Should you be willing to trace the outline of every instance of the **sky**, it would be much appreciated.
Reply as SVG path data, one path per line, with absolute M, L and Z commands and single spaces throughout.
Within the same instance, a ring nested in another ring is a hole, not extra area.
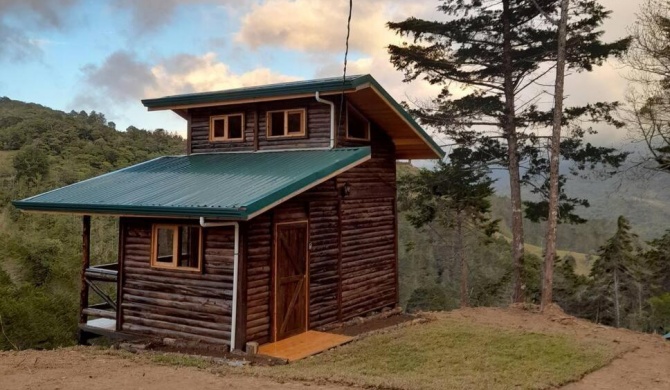
M 342 74 L 348 0 L 0 0 L 0 96 L 36 103 L 68 112 L 84 110 L 101 112 L 121 130 L 131 125 L 147 129 L 162 128 L 185 135 L 186 122 L 172 112 L 147 112 L 139 100 L 175 94 L 208 91 L 296 80 L 338 76 Z M 409 15 L 432 20 L 442 16 L 436 12 L 437 0 L 354 0 L 352 20 L 348 74 L 370 73 L 399 101 L 430 100 L 440 89 L 420 81 L 403 83 L 403 75 L 389 63 L 386 46 L 403 41 L 385 27 L 385 22 L 405 20 Z M 570 105 L 591 101 L 622 100 L 627 85 L 620 65 L 610 62 L 592 72 L 569 76 L 566 85 Z M 643 0 L 600 0 L 613 14 L 605 25 L 605 39 L 622 38 L 633 21 Z M 605 134 L 605 140 L 622 139 L 623 133 Z

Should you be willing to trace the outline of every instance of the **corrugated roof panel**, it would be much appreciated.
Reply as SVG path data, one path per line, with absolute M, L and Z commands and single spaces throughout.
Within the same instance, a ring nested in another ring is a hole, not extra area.
M 295 195 L 344 169 L 350 168 L 370 158 L 370 147 L 323 150 L 203 154 L 162 157 L 12 203 L 18 208 L 31 211 L 49 211 L 116 214 L 181 216 L 202 216 L 244 219 L 288 196 Z

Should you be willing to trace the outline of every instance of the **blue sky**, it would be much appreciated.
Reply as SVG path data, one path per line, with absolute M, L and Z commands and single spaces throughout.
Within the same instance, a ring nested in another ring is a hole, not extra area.
M 146 129 L 163 128 L 184 134 L 185 122 L 170 112 L 147 112 L 140 102 L 141 98 L 340 75 L 341 71 L 348 0 L 98 0 L 0 0 L 0 96 L 42 104 L 60 110 L 95 110 L 103 113 L 122 130 L 131 124 Z M 388 20 L 402 20 L 410 15 L 436 19 L 435 6 L 440 2 L 433 0 L 354 0 L 349 73 L 372 73 L 397 100 L 427 99 L 437 94 L 438 88 L 419 82 L 408 84 L 402 83 L 402 75 L 389 64 L 385 46 L 400 40 L 383 26 Z M 568 81 L 568 89 L 576 101 L 617 99 L 622 96 L 626 84 L 613 63 L 591 74 L 580 75 Z M 615 11 L 606 27 L 608 38 L 623 36 L 641 1 L 604 0 L 603 4 Z

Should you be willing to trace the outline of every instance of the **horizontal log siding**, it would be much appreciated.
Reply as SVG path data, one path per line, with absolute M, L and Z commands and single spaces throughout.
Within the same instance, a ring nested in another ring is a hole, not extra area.
M 254 151 L 254 137 L 255 107 L 252 103 L 246 105 L 242 105 L 219 107 L 198 108 L 190 110 L 191 116 L 190 126 L 191 136 L 191 153 L 204 153 L 234 151 Z M 218 115 L 232 114 L 235 113 L 244 113 L 245 118 L 244 135 L 245 133 L 244 141 L 228 141 L 210 142 L 209 138 L 210 122 L 210 117 Z
M 254 129 L 256 108 L 258 111 L 258 130 L 259 134 L 258 141 L 258 150 L 293 149 L 327 147 L 330 141 L 330 106 L 318 102 L 313 98 L 301 98 L 281 101 L 240 105 L 200 108 L 191 109 L 191 122 L 190 126 L 191 136 L 191 153 L 205 153 L 231 151 L 254 151 Z M 266 120 L 268 111 L 285 109 L 306 109 L 306 137 L 267 139 Z M 245 112 L 245 142 L 209 142 L 209 120 L 211 116 Z
M 151 239 L 151 220 L 126 219 L 125 220 L 122 299 L 123 330 L 155 337 L 169 337 L 203 342 L 213 344 L 228 344 L 230 339 L 233 271 L 234 229 L 227 227 L 203 229 L 204 235 L 204 244 L 203 269 L 202 273 L 151 268 L 150 263 Z

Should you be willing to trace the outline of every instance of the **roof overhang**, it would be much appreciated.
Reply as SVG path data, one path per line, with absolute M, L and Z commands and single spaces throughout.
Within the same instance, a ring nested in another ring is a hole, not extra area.
M 318 92 L 322 96 L 346 94 L 351 103 L 389 134 L 395 145 L 397 159 L 432 159 L 445 157 L 444 151 L 409 114 L 371 75 L 349 76 L 345 79 L 339 78 L 293 82 L 212 92 L 170 96 L 154 99 L 146 99 L 141 101 L 150 111 L 159 110 L 172 110 L 184 118 L 186 111 L 193 108 L 250 103 L 312 97 Z
M 77 214 L 96 214 L 122 216 L 188 218 L 206 217 L 212 219 L 245 221 L 252 218 L 370 159 L 371 152 L 369 147 L 320 150 L 201 154 L 186 156 L 162 157 L 24 199 L 12 202 L 15 207 L 24 211 Z

